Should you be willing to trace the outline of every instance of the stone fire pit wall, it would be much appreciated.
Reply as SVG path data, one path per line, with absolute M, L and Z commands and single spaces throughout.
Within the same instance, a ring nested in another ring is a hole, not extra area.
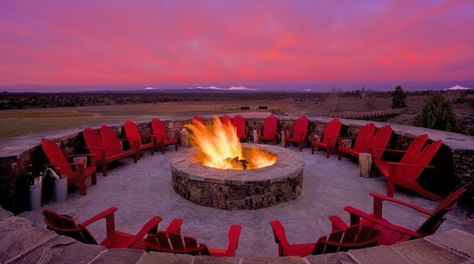
M 244 144 L 244 147 L 258 147 L 277 155 L 279 159 L 274 165 L 258 169 L 248 170 L 225 170 L 207 167 L 194 162 L 194 150 L 190 149 L 177 153 L 171 164 L 173 189 L 180 195 L 191 202 L 204 206 L 230 210 L 239 209 L 258 209 L 295 199 L 300 195 L 302 190 L 304 161 L 300 153 L 292 151 L 276 146 L 248 144 Z
M 87 153 L 82 136 L 82 132 L 85 127 L 76 127 L 70 129 L 13 138 L 0 142 L 0 205 L 16 213 L 23 211 L 28 209 L 28 183 L 24 176 L 28 166 L 31 162 L 37 172 L 43 169 L 42 165 L 48 162 L 39 145 L 41 138 L 55 139 L 67 154 Z M 463 201 L 474 206 L 474 137 L 441 131 L 409 126 L 377 122 L 372 122 L 378 127 L 385 125 L 391 125 L 394 133 L 390 142 L 391 147 L 404 149 L 417 136 L 424 133 L 428 134 L 431 139 L 442 139 L 444 144 L 441 150 L 441 155 L 437 155 L 435 162 L 439 162 L 444 172 L 439 174 L 454 185 L 470 183 L 468 192 Z M 360 127 L 369 122 L 362 120 L 347 120 L 341 119 L 342 125 L 341 134 L 352 136 L 357 134 Z M 307 116 L 311 121 L 310 131 L 323 129 L 331 118 Z M 187 118 L 162 119 L 169 129 L 180 129 L 182 125 L 190 121 L 191 117 Z M 278 116 L 279 121 L 278 126 L 279 131 L 293 127 L 294 121 L 298 116 Z M 247 124 L 250 132 L 254 129 L 262 126 L 264 118 L 246 116 Z M 137 122 L 142 133 L 151 131 L 150 121 L 145 122 Z M 123 135 L 122 122 L 115 124 L 108 124 L 114 127 L 118 135 Z M 48 193 L 47 188 L 43 188 L 43 196 L 47 199 L 51 192 Z M 445 185 L 438 186 L 450 190 Z M 248 133 L 250 142 L 252 133 Z

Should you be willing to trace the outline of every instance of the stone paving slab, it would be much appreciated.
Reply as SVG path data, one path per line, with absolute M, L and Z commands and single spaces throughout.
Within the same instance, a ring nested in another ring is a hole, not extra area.
M 0 262 L 7 262 L 16 258 L 55 237 L 57 235 L 53 232 L 42 228 L 33 227 L 27 219 L 16 217 L 10 217 L 0 222 Z
M 462 255 L 467 257 L 474 258 L 474 245 L 473 243 L 474 239 L 474 235 L 457 229 L 438 233 L 424 239 L 439 244 L 451 250 L 458 252 Z
M 413 263 L 409 260 L 390 247 L 388 246 L 379 246 L 377 247 L 373 247 L 364 249 L 356 250 L 351 250 L 347 253 L 359 263 L 370 264 L 376 264 L 380 263 L 389 264 L 404 264 Z
M 384 177 L 360 178 L 357 164 L 345 159 L 338 161 L 336 155 L 327 160 L 323 152 L 318 152 L 311 156 L 310 149 L 304 149 L 300 153 L 296 147 L 288 147 L 305 161 L 302 193 L 296 200 L 270 207 L 257 210 L 235 210 L 231 211 L 199 206 L 180 197 L 171 187 L 171 170 L 169 162 L 177 153 L 173 150 L 168 150 L 165 154 L 157 153 L 153 156 L 146 152 L 138 163 L 134 163 L 132 158 L 121 160 L 118 166 L 110 170 L 107 177 L 98 174 L 97 185 L 89 186 L 87 196 L 80 196 L 77 191 L 69 193 L 65 203 L 48 202 L 40 210 L 23 212 L 19 215 L 27 218 L 39 227 L 45 227 L 41 210 L 47 208 L 63 214 L 71 215 L 79 221 L 83 221 L 111 206 L 116 206 L 118 210 L 115 215 L 116 226 L 119 230 L 130 233 L 136 233 L 149 218 L 157 214 L 164 218 L 159 227 L 164 227 L 174 218 L 182 218 L 184 222 L 182 227 L 183 233 L 191 235 L 209 246 L 216 247 L 226 247 L 229 224 L 238 223 L 242 225 L 242 229 L 237 256 L 278 256 L 278 250 L 274 240 L 269 222 L 276 219 L 280 220 L 286 229 L 290 242 L 295 243 L 316 241 L 320 236 L 328 234 L 331 230 L 331 225 L 328 219 L 328 215 L 338 215 L 348 222 L 349 216 L 343 209 L 347 204 L 368 212 L 372 210 L 372 197 L 368 194 L 372 191 L 384 193 L 386 189 L 386 181 Z M 384 204 L 384 216 L 403 226 L 415 229 L 424 221 L 425 217 L 411 210 Z M 434 208 L 437 203 L 423 198 L 415 194 L 397 189 L 396 197 L 430 209 Z M 460 207 L 448 213 L 440 231 L 451 230 L 464 220 L 464 212 Z M 105 223 L 99 222 L 87 227 L 98 242 L 106 237 Z
M 155 263 L 164 264 L 192 264 L 193 262 L 193 258 L 195 257 L 188 255 L 180 255 L 163 253 L 155 252 L 149 252 L 142 255 L 142 256 L 137 263 L 138 264 L 157 264 Z
M 243 259 L 244 258 L 236 257 L 220 257 L 200 256 L 195 256 L 194 259 L 193 264 L 238 264 L 242 263 Z
M 69 237 L 63 236 L 56 236 L 52 239 L 51 239 L 35 248 L 30 251 L 24 252 L 24 254 L 13 260 L 12 263 L 19 264 L 25 264 L 37 262 L 44 261 L 49 258 L 47 256 L 54 248 L 58 248 L 73 244 L 78 242 L 74 239 Z
M 469 259 L 449 250 L 432 243 L 424 239 L 419 239 L 410 241 L 393 245 L 391 247 L 396 251 L 407 258 L 413 263 L 461 263 L 466 261 Z
M 114 264 L 127 263 L 133 264 L 138 263 L 185 263 L 198 264 L 202 263 L 229 264 L 256 263 L 301 263 L 385 263 L 474 263 L 473 254 L 474 234 L 458 229 L 454 229 L 421 239 L 405 242 L 388 247 L 382 246 L 358 250 L 352 250 L 347 253 L 343 252 L 315 256 L 299 257 L 218 257 L 179 255 L 130 249 L 111 249 L 105 250 L 102 246 L 80 243 L 71 238 L 54 234 L 52 238 L 44 242 L 38 240 L 38 245 L 31 248 L 27 247 L 13 258 L 0 259 L 0 263 L 110 263 Z M 10 217 L 0 221 L 0 233 L 3 237 L 0 241 L 0 246 L 9 247 L 3 240 L 17 234 L 17 240 L 26 239 L 30 241 L 30 233 L 21 233 L 29 228 L 38 231 L 39 228 L 32 227 L 28 220 L 20 217 Z M 0 248 L 0 256 L 7 256 L 9 249 Z M 474 226 L 474 220 L 461 225 L 464 226 Z M 44 229 L 47 233 L 53 233 Z
M 281 257 L 277 258 L 273 257 L 246 257 L 245 259 L 244 257 L 242 264 L 258 264 L 262 263 L 283 264 L 306 264 L 306 262 L 302 259 L 304 258 L 296 257 Z
M 312 264 L 334 264 L 338 263 L 351 264 L 355 264 L 359 263 L 357 262 L 353 259 L 348 254 L 343 252 L 339 252 L 339 253 L 326 254 L 320 255 L 314 255 L 305 257 L 305 260 Z
M 12 213 L 6 210 L 1 207 L 0 208 L 0 221 L 2 221 L 7 218 L 10 217 L 14 216 L 13 215 Z
M 134 249 L 108 249 L 96 257 L 90 264 L 104 264 L 108 263 L 119 264 L 128 264 L 137 263 L 144 253 L 145 254 L 144 250 Z
M 466 232 L 472 234 L 474 234 L 474 223 L 473 225 L 474 220 L 470 220 L 469 222 L 461 224 L 457 226 L 456 225 L 456 229 L 458 229 Z

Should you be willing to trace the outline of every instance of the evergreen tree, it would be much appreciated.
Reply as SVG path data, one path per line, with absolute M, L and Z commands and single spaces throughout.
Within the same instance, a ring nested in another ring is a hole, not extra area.
M 405 108 L 406 106 L 406 98 L 407 96 L 404 91 L 403 91 L 401 86 L 397 86 L 392 94 L 392 108 Z
M 414 125 L 428 128 L 454 132 L 462 132 L 463 129 L 461 124 L 458 123 L 452 110 L 452 106 L 443 98 L 441 94 L 437 93 L 433 93 L 426 99 L 425 104 L 423 108 L 421 113 L 415 118 Z

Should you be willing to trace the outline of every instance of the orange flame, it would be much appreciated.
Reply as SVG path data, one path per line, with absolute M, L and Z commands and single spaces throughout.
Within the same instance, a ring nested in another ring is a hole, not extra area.
M 190 136 L 191 143 L 197 148 L 197 153 L 195 157 L 198 162 L 209 167 L 224 169 L 254 169 L 269 166 L 275 163 L 277 159 L 275 155 L 267 151 L 256 148 L 243 148 L 237 136 L 236 129 L 230 122 L 222 123 L 218 117 L 214 117 L 213 123 L 207 126 L 199 122 L 193 120 L 192 124 L 186 124 L 185 127 L 191 131 Z

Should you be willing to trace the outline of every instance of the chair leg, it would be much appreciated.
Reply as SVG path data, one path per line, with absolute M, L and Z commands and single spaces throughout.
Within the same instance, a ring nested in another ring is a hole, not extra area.
M 315 151 L 315 147 L 313 143 L 311 145 L 311 151 L 313 155 Z
M 178 143 L 176 143 L 175 146 L 175 151 L 178 151 Z
M 342 152 L 340 151 L 338 151 L 338 160 L 341 160 L 342 158 Z
M 83 174 L 80 179 L 79 186 L 80 191 L 80 195 L 82 196 L 86 195 L 86 179 Z
M 330 147 L 328 146 L 326 150 L 326 158 L 329 159 L 330 155 Z
M 163 142 L 161 145 L 161 151 L 163 155 L 165 152 L 165 145 Z
M 102 172 L 103 176 L 107 176 L 107 165 L 105 161 L 103 159 L 102 164 Z
M 392 197 L 394 196 L 395 186 L 395 184 L 389 177 L 387 185 L 387 196 Z
M 93 173 L 91 176 L 91 183 L 92 185 L 96 185 L 97 182 L 96 173 Z

